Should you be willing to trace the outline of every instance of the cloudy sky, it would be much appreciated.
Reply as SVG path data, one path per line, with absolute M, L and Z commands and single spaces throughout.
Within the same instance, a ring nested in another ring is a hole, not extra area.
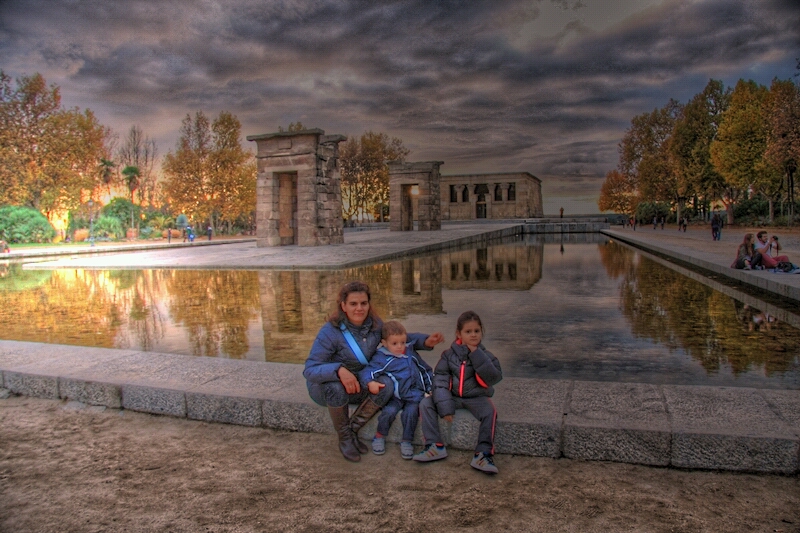
M 733 86 L 740 77 L 768 84 L 775 77 L 786 79 L 794 76 L 800 51 L 800 3 L 796 0 L 393 0 L 0 0 L 0 68 L 14 78 L 40 72 L 48 81 L 61 87 L 64 105 L 92 109 L 103 123 L 122 135 L 134 123 L 157 141 L 160 154 L 174 149 L 182 117 L 199 110 L 212 117 L 224 110 L 236 114 L 243 124 L 243 135 L 270 133 L 295 122 L 351 137 L 370 130 L 401 138 L 411 151 L 410 161 L 443 160 L 442 173 L 528 171 L 542 179 L 546 214 L 597 211 L 596 200 L 605 173 L 617 165 L 617 145 L 632 117 L 664 105 L 670 97 L 685 103 L 713 77 Z

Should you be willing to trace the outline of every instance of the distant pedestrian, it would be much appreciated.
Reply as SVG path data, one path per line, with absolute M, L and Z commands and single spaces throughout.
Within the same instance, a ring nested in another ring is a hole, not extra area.
M 212 239 L 213 228 L 210 224 L 207 228 L 207 233 L 208 241 L 211 241 Z
M 171 230 L 169 227 L 167 230 L 167 235 L 168 243 L 171 243 Z
M 560 218 L 563 218 L 564 209 L 562 206 L 560 209 Z
M 662 216 L 660 219 L 660 225 L 662 231 L 664 229 L 665 221 L 666 216 Z
M 187 229 L 188 228 L 184 227 L 182 229 L 182 234 L 183 242 L 185 243 L 187 240 Z
M 652 221 L 653 225 L 653 230 L 656 230 L 658 225 L 658 220 L 657 216 L 654 216 Z
M 714 214 L 711 221 L 712 240 L 717 241 L 721 239 L 721 230 L 720 232 L 721 224 L 721 220 L 718 214 Z

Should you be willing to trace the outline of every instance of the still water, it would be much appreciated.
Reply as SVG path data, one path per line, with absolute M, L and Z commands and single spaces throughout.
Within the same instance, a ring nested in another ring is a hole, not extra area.
M 563 242 L 549 242 L 533 237 L 484 247 L 443 252 L 400 261 L 337 271 L 291 271 L 83 270 L 27 271 L 16 265 L 0 267 L 0 338 L 20 340 L 302 364 L 318 330 L 334 306 L 337 290 L 346 280 L 361 279 L 371 284 L 374 306 L 382 317 L 401 320 L 410 331 L 442 331 L 451 342 L 457 316 L 467 308 L 478 312 L 485 324 L 484 344 L 500 359 L 506 376 L 800 389 L 800 330 L 764 311 L 687 277 L 637 251 L 597 235 L 572 235 Z M 442 346 L 422 355 L 434 365 Z

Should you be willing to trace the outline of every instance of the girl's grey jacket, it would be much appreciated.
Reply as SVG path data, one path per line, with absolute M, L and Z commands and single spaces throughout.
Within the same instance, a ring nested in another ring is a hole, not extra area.
M 452 343 L 450 348 L 443 353 L 434 370 L 433 385 L 433 399 L 439 416 L 447 416 L 455 413 L 455 404 L 452 397 L 472 398 L 482 396 L 491 397 L 494 393 L 493 386 L 502 380 L 502 372 L 499 360 L 481 344 L 475 351 L 470 352 L 468 347 L 457 341 Z
M 341 330 L 330 322 L 326 322 L 319 331 L 305 363 L 303 374 L 307 381 L 314 383 L 322 383 L 340 381 L 337 372 L 342 365 L 356 375 L 364 368 L 348 344 Z M 345 319 L 344 323 L 353 335 L 367 360 L 371 360 L 380 342 L 382 321 L 369 318 L 360 326 L 355 326 Z M 431 350 L 423 345 L 428 335 L 416 333 L 408 333 L 408 340 L 414 343 L 414 348 L 418 350 Z

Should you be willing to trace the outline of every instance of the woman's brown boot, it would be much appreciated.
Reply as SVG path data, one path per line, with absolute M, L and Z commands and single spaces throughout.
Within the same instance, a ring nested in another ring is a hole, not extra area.
M 364 454 L 368 453 L 369 450 L 367 446 L 359 440 L 358 435 L 360 430 L 381 408 L 369 398 L 366 398 L 359 406 L 350 418 L 350 425 L 354 440 L 354 445 L 360 453 Z
M 359 450 L 355 447 L 353 433 L 350 425 L 349 408 L 348 404 L 341 407 L 329 407 L 329 413 L 338 437 L 339 448 L 345 459 L 354 462 L 360 461 L 361 457 Z

